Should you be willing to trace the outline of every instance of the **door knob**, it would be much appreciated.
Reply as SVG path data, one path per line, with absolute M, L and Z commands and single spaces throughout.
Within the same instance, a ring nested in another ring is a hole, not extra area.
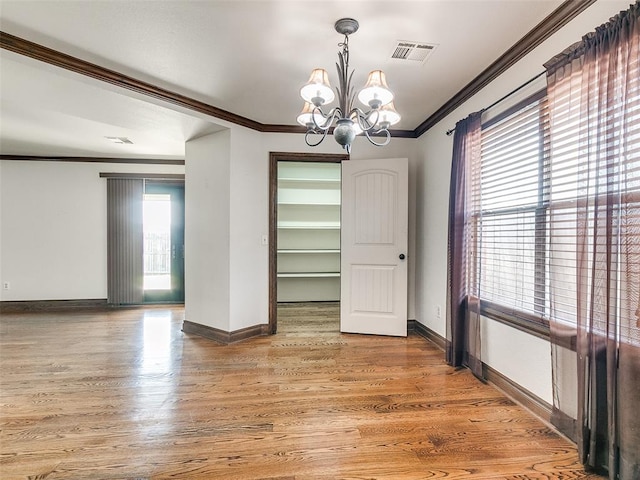
M 404 254 L 400 254 L 399 257 L 400 260 L 404 260 L 405 259 L 405 255 Z

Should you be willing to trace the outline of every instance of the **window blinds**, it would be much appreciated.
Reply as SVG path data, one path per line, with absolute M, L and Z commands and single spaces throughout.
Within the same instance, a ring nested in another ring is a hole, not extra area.
M 551 134 L 550 225 L 552 232 L 550 239 L 552 257 L 550 283 L 552 295 L 553 318 L 575 323 L 578 308 L 582 308 L 581 316 L 590 318 L 594 331 L 609 332 L 612 318 L 619 318 L 620 331 L 614 332 L 616 336 L 640 345 L 640 74 L 640 56 L 629 55 L 626 75 L 609 67 L 613 63 L 605 59 L 598 62 L 586 61 L 582 68 L 564 69 L 569 73 L 555 82 L 549 90 L 550 130 Z M 582 307 L 576 304 L 576 297 L 581 299 Z M 565 267 L 564 262 L 571 265 L 571 271 Z M 576 296 L 576 289 L 584 292 Z
M 474 203 L 477 207 L 474 217 L 476 224 L 476 252 L 478 264 L 478 284 L 480 298 L 508 313 L 519 314 L 540 319 L 545 315 L 545 278 L 546 226 L 545 218 L 547 205 L 545 183 L 548 176 L 548 143 L 546 139 L 546 112 L 544 100 L 540 98 L 524 102 L 505 115 L 495 118 L 490 125 L 483 126 L 481 144 L 481 166 L 474 181 Z
M 525 101 L 483 126 L 481 140 L 481 166 L 473 172 L 473 222 L 476 274 L 474 281 L 479 297 L 493 308 L 527 320 L 543 321 L 550 319 L 572 326 L 577 321 L 579 269 L 595 287 L 590 295 L 599 295 L 598 290 L 607 283 L 616 282 L 615 297 L 596 302 L 603 307 L 601 329 L 606 329 L 606 315 L 627 317 L 625 337 L 640 341 L 640 81 L 624 89 L 611 85 L 608 94 L 619 100 L 612 102 L 596 102 L 587 107 L 579 89 L 590 88 L 589 98 L 602 98 L 602 84 L 594 81 L 585 86 L 584 81 L 575 74 L 553 88 L 550 98 L 539 96 Z M 592 115 L 585 115 L 585 109 L 592 109 Z M 632 67 L 640 69 L 636 61 Z
M 107 187 L 107 300 L 109 304 L 138 304 L 143 302 L 143 243 L 142 206 L 144 183 L 143 179 L 119 178 L 107 178 Z

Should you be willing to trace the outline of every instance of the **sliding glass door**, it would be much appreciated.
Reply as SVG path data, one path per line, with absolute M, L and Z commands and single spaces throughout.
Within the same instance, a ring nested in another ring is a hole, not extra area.
M 145 181 L 143 202 L 144 274 L 143 283 L 145 303 L 174 302 L 184 302 L 184 185 L 171 184 L 159 182 Z

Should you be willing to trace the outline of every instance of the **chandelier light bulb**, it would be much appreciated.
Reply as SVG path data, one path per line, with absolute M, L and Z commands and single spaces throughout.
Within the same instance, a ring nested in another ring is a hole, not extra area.
M 393 101 L 392 101 L 379 108 L 379 119 L 376 125 L 380 128 L 386 128 L 393 125 L 397 124 L 401 120 L 401 116 L 396 110 Z
M 335 96 L 330 85 L 327 71 L 321 68 L 318 68 L 313 70 L 307 83 L 301 88 L 300 95 L 306 101 L 316 106 L 320 106 L 326 103 L 330 103 L 334 100 Z
M 387 104 L 392 101 L 394 97 L 386 82 L 386 77 L 383 71 L 379 70 L 373 70 L 369 75 L 366 83 L 364 87 L 358 94 L 358 99 L 364 104 L 369 106 L 374 109 Z
M 298 116 L 297 121 L 300 125 L 308 127 L 322 126 L 325 122 L 325 120 L 321 113 L 317 112 L 313 113 L 316 107 L 312 104 L 306 101 L 301 112 Z

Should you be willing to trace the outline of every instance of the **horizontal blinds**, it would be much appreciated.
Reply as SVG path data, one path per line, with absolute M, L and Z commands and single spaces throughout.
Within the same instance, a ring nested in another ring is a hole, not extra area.
M 579 74 L 574 74 L 567 78 L 567 82 L 556 90 L 550 90 L 549 104 L 553 105 L 550 121 L 551 153 L 553 160 L 550 169 L 550 178 L 549 182 L 550 200 L 549 222 L 550 226 L 549 244 L 552 250 L 549 270 L 550 318 L 575 325 L 577 318 L 577 269 L 578 195 L 580 166 L 586 159 L 580 157 L 586 152 L 585 136 L 581 134 L 582 124 L 579 105 L 574 105 L 572 94 L 581 82 Z
M 626 75 L 610 69 L 610 62 L 586 64 L 553 84 L 549 91 L 551 147 L 550 204 L 550 243 L 552 256 L 550 281 L 552 316 L 575 323 L 578 310 L 594 330 L 608 333 L 611 320 L 617 318 L 622 330 L 617 332 L 621 339 L 640 343 L 640 74 L 639 56 L 630 56 Z M 575 301 L 577 288 L 582 289 L 583 306 L 579 307 Z M 570 275 L 564 263 L 570 264 L 575 273 Z
M 588 299 L 595 298 L 594 327 L 605 330 L 608 316 L 624 317 L 621 337 L 640 343 L 640 81 L 636 80 L 623 86 L 615 84 L 615 74 L 606 89 L 594 81 L 586 82 L 578 72 L 567 76 L 550 90 L 550 97 L 528 102 L 508 116 L 483 128 L 481 143 L 481 167 L 473 171 L 473 228 L 476 234 L 477 286 L 481 298 L 511 311 L 517 311 L 574 325 L 579 311 L 577 291 L 579 284 L 596 286 L 588 292 Z M 640 66 L 635 58 L 629 66 L 639 72 Z M 603 72 L 596 72 L 591 78 L 599 78 Z M 581 95 L 584 88 L 589 89 L 588 96 Z
M 474 203 L 477 208 L 476 215 L 478 236 L 477 255 L 479 262 L 479 281 L 480 297 L 504 308 L 542 317 L 544 312 L 544 244 L 544 197 L 541 191 L 542 180 L 545 173 L 545 154 L 548 150 L 545 140 L 544 129 L 545 121 L 543 100 L 537 100 L 527 104 L 509 116 L 483 129 L 481 144 L 481 166 L 478 177 L 474 182 Z

